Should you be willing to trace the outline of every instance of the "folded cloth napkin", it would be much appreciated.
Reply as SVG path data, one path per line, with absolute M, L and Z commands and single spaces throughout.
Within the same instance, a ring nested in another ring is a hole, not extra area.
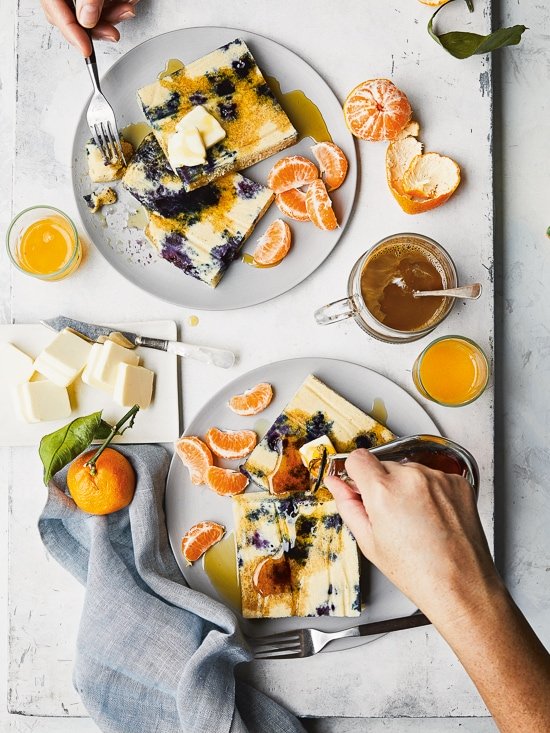
M 91 516 L 79 510 L 66 492 L 66 470 L 59 473 L 50 484 L 46 506 L 39 520 L 39 530 L 47 550 L 87 588 L 77 643 L 73 683 L 90 715 L 104 732 L 118 733 L 305 733 L 298 720 L 274 701 L 234 677 L 234 666 L 252 659 L 244 644 L 235 615 L 227 607 L 186 586 L 169 546 L 163 508 L 164 487 L 169 461 L 168 453 L 160 446 L 116 446 L 131 462 L 138 478 L 134 499 L 128 508 L 107 516 Z

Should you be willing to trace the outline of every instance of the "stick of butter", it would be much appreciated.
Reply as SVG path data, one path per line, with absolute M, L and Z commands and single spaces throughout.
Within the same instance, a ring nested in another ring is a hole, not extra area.
M 34 371 L 33 359 L 12 344 L 7 342 L 2 342 L 0 345 L 0 381 L 4 386 L 11 387 L 29 380 Z
M 117 377 L 115 383 L 113 394 L 113 399 L 119 404 L 124 407 L 129 407 L 137 404 L 142 409 L 147 409 L 151 403 L 153 388 L 154 376 L 154 372 L 141 366 L 135 366 L 123 363 L 119 363 L 117 371 Z
M 71 407 L 67 389 L 47 380 L 28 382 L 16 385 L 15 392 L 16 400 L 20 415 L 26 422 L 33 423 L 51 421 L 66 418 L 71 414 Z
M 55 384 L 61 387 L 67 387 L 76 379 L 86 364 L 91 350 L 91 344 L 67 328 L 58 333 L 51 343 L 39 354 L 34 363 L 34 369 Z

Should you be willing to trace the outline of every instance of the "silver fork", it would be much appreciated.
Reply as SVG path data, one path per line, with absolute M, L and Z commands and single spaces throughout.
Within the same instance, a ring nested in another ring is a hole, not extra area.
M 368 623 L 355 627 L 336 632 L 324 632 L 314 629 L 302 629 L 260 637 L 246 637 L 255 659 L 261 660 L 303 658 L 313 656 L 334 640 L 349 637 L 367 636 L 380 634 L 427 625 L 431 623 L 425 615 L 418 611 L 409 616 Z
M 101 91 L 94 46 L 90 32 L 86 29 L 88 33 L 92 47 L 92 54 L 85 59 L 94 90 L 93 95 L 87 110 L 87 122 L 92 136 L 95 143 L 100 150 L 106 164 L 122 161 L 125 166 L 127 164 L 119 137 L 115 114 L 110 104 Z

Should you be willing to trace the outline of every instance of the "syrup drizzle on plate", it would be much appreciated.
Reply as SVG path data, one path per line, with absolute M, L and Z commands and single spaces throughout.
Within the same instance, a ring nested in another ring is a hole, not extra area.
M 237 567 L 236 546 L 234 533 L 230 532 L 223 539 L 208 550 L 203 557 L 203 569 L 219 596 L 235 610 L 241 611 L 241 596 L 238 578 Z
M 333 141 L 321 112 L 315 103 L 302 91 L 298 89 L 282 93 L 280 82 L 274 76 L 265 76 L 266 80 L 271 90 L 289 117 L 299 134 L 299 140 L 309 137 L 318 142 Z

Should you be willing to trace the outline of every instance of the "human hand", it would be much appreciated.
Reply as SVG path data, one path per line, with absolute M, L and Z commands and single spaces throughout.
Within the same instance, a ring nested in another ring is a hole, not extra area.
M 67 41 L 80 50 L 84 57 L 91 56 L 92 48 L 86 28 L 91 31 L 93 38 L 115 42 L 119 40 L 120 34 L 115 25 L 121 21 L 135 17 L 135 6 L 140 0 L 76 0 L 76 11 L 71 0 L 41 0 L 41 4 L 48 21 L 59 29 Z
M 355 537 L 364 555 L 373 563 L 439 627 L 457 622 L 461 614 L 467 617 L 487 600 L 495 589 L 503 587 L 492 560 L 478 514 L 473 490 L 468 482 L 460 476 L 447 474 L 413 463 L 381 462 L 365 449 L 353 451 L 346 462 L 346 470 L 355 485 L 351 485 L 338 478 L 328 476 L 325 483 L 334 496 L 341 516 Z

